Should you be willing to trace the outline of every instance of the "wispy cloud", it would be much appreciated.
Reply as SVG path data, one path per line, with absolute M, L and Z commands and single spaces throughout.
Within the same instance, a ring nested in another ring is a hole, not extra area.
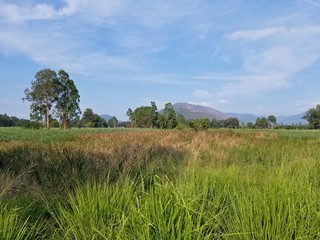
M 213 73 L 199 75 L 197 78 L 211 80 L 220 80 L 227 81 L 215 94 L 220 97 L 245 95 L 247 96 L 259 94 L 263 92 L 290 86 L 294 75 L 307 68 L 320 59 L 320 25 L 307 25 L 300 27 L 284 27 L 286 26 L 249 30 L 244 30 L 236 31 L 226 35 L 226 39 L 232 42 L 242 42 L 240 52 L 242 57 L 243 67 L 241 72 L 235 73 L 219 74 Z
M 281 27 L 273 27 L 269 28 L 254 30 L 243 30 L 234 32 L 230 34 L 227 34 L 227 39 L 232 40 L 236 40 L 255 41 L 264 38 L 272 36 L 285 30 L 285 28 Z
M 309 4 L 313 6 L 320 7 L 320 1 L 318 0 L 300 0 L 303 2 Z

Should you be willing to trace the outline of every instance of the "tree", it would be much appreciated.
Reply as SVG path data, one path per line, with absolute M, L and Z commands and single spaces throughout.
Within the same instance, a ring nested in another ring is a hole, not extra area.
M 79 93 L 75 85 L 73 80 L 70 79 L 68 74 L 64 70 L 60 70 L 58 74 L 58 80 L 59 84 L 58 89 L 59 93 L 56 106 L 57 112 L 64 130 L 65 129 L 69 127 L 71 121 L 78 117 L 81 113 L 79 105 L 80 99 Z
M 256 122 L 255 124 L 257 128 L 267 128 L 268 126 L 268 120 L 264 117 L 260 118 L 258 118 L 257 117 Z
M 154 101 L 151 101 L 151 106 L 152 110 L 151 117 L 151 122 L 152 128 L 157 128 L 159 127 L 158 120 L 158 116 L 157 107 Z
M 184 116 L 182 115 L 177 115 L 176 119 L 177 121 L 178 126 L 181 126 L 186 125 L 186 120 Z
M 270 125 L 273 130 L 274 126 L 275 124 L 276 126 L 277 122 L 276 117 L 273 115 L 269 115 L 267 119 L 269 124 L 270 124 Z
M 212 128 L 220 128 L 220 126 L 221 128 L 220 121 L 216 119 L 212 119 L 210 126 Z
M 166 118 L 166 128 L 171 129 L 175 128 L 178 124 L 176 117 L 176 113 L 174 109 L 173 108 L 172 104 L 170 102 L 165 104 L 164 114 Z
M 133 112 L 131 108 L 128 108 L 128 109 L 126 113 L 127 117 L 128 116 L 130 121 L 132 121 Z
M 102 127 L 106 127 L 108 126 L 105 120 L 97 114 L 94 113 L 92 109 L 88 108 L 84 111 L 81 121 L 81 125 L 87 127 L 92 127 L 97 128 Z
M 133 127 L 133 112 L 131 108 L 128 108 L 127 112 L 126 113 L 127 117 L 128 115 L 129 121 L 127 125 L 129 127 Z
M 66 72 L 61 69 L 57 75 L 55 71 L 48 69 L 43 69 L 36 73 L 35 80 L 31 82 L 31 88 L 25 89 L 25 96 L 23 99 L 31 102 L 30 111 L 31 109 L 30 118 L 39 122 L 44 120 L 46 128 L 50 128 L 50 124 L 52 117 L 54 109 L 60 118 L 61 123 L 64 128 L 68 127 L 71 121 L 77 118 L 81 112 L 79 106 L 80 96 L 73 80 L 71 80 Z
M 133 124 L 135 127 L 142 128 L 151 128 L 152 126 L 153 109 L 152 106 L 142 106 L 135 109 L 132 115 Z
M 6 114 L 0 114 L 0 127 L 12 127 L 14 124 L 12 120 L 12 117 L 10 117 Z
M 310 108 L 302 118 L 303 119 L 307 120 L 309 123 L 309 127 L 313 129 L 320 129 L 320 106 L 319 104 L 314 108 Z
M 118 127 L 118 121 L 116 117 L 114 116 L 108 120 L 108 125 L 111 129 L 112 128 Z
M 158 124 L 160 129 L 165 129 L 167 128 L 166 121 L 166 117 L 165 115 L 160 113 L 159 115 L 158 113 Z
M 59 84 L 57 76 L 54 70 L 47 69 L 43 69 L 36 73 L 35 80 L 31 82 L 31 88 L 25 89 L 25 97 L 23 98 L 24 102 L 26 100 L 32 102 L 30 107 L 31 111 L 30 115 L 31 119 L 37 120 L 39 121 L 45 119 L 45 124 L 48 129 L 50 128 L 51 114 L 51 110 L 54 104 L 57 100 L 59 94 L 58 89 Z
M 223 126 L 229 128 L 238 128 L 240 127 L 239 122 L 240 121 L 236 118 L 233 117 L 229 118 L 228 118 L 223 121 Z
M 209 118 L 203 118 L 199 120 L 199 126 L 201 130 L 206 130 L 210 128 L 211 122 Z

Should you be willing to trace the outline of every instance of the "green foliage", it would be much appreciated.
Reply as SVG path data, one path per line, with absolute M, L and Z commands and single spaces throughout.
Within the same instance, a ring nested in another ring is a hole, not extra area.
M 104 127 L 108 127 L 108 125 L 106 121 L 101 117 L 97 114 L 94 113 L 92 109 L 88 108 L 83 112 L 82 120 L 81 118 L 80 122 L 80 126 L 98 128 Z
M 176 113 L 171 103 L 166 103 L 165 106 L 164 111 L 165 119 L 165 123 L 166 129 L 171 129 L 175 128 L 178 124 L 176 117 Z
M 155 122 L 155 106 L 142 106 L 135 109 L 132 114 L 132 119 L 134 127 L 143 128 L 150 128 L 154 126 Z
M 223 126 L 229 128 L 238 128 L 240 127 L 239 122 L 240 121 L 236 118 L 227 118 L 229 119 L 225 119 L 223 122 Z
M 36 73 L 35 80 L 31 82 L 31 88 L 25 89 L 25 98 L 22 99 L 32 102 L 31 107 L 31 111 L 30 118 L 39 121 L 45 119 L 46 127 L 50 129 L 51 114 L 52 114 L 51 110 L 54 104 L 57 100 L 59 94 L 58 89 L 59 84 L 57 76 L 54 70 L 47 69 L 43 69 Z
M 108 126 L 111 128 L 119 127 L 118 126 L 119 123 L 116 117 L 114 116 L 108 120 Z
M 203 118 L 198 120 L 190 119 L 188 122 L 189 127 L 197 131 L 200 130 L 206 130 L 210 128 L 211 124 L 211 122 L 209 118 Z
M 309 127 L 312 129 L 320 129 L 320 106 L 319 104 L 314 108 L 310 108 L 302 118 L 308 121 L 309 123 Z
M 277 121 L 275 116 L 273 115 L 269 115 L 267 120 L 269 120 L 267 121 L 271 124 L 275 124 L 273 125 L 277 124 Z
M 258 118 L 257 117 L 256 122 L 255 124 L 256 128 L 268 128 L 268 120 L 264 117 L 260 118 Z
M 63 70 L 58 71 L 58 78 L 59 84 L 58 89 L 59 95 L 57 99 L 56 107 L 58 115 L 59 115 L 62 126 L 64 129 L 69 128 L 71 121 L 78 117 L 81 113 L 79 105 L 80 99 L 79 93 L 75 85 L 73 80 L 70 79 L 68 74 Z
M 36 229 L 36 226 L 32 227 L 28 226 L 28 221 L 24 221 L 24 223 L 20 218 L 19 214 L 21 211 L 21 209 L 9 208 L 7 204 L 3 203 L 0 198 L 0 239 L 9 240 L 19 240 L 36 239 L 38 231 L 40 231 L 40 228 Z
M 50 124 L 54 108 L 56 109 L 61 121 L 64 128 L 68 128 L 70 121 L 71 121 L 80 114 L 79 102 L 80 97 L 78 91 L 75 86 L 73 80 L 69 79 L 69 75 L 65 71 L 59 70 L 58 77 L 55 71 L 48 69 L 43 69 L 36 73 L 35 80 L 31 82 L 31 88 L 25 89 L 25 96 L 23 99 L 31 102 L 30 110 L 31 110 L 30 116 L 32 120 L 41 121 L 45 121 L 46 128 L 50 128 Z
M 187 122 L 184 116 L 182 115 L 177 115 L 176 117 L 178 126 L 183 126 L 187 124 Z

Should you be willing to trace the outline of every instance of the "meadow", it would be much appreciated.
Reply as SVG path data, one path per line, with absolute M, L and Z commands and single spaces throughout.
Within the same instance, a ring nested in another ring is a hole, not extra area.
M 0 239 L 260 239 L 320 239 L 320 132 L 303 130 L 232 130 L 224 129 L 203 131 L 181 130 L 96 129 L 44 130 L 32 130 L 16 128 L 0 128 Z

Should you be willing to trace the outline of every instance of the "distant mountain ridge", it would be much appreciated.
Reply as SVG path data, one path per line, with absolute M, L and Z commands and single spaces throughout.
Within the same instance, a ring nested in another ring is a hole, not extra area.
M 258 117 L 265 117 L 263 116 L 259 116 L 252 114 L 227 113 L 224 113 L 218 110 L 208 107 L 186 103 L 174 103 L 173 107 L 177 114 L 182 115 L 187 119 L 198 119 L 205 118 L 221 120 L 226 119 L 232 117 L 238 118 L 240 122 L 245 122 L 243 123 L 251 122 L 255 122 Z M 308 122 L 301 117 L 306 113 L 300 113 L 300 114 L 289 116 L 276 116 L 277 120 L 277 123 L 281 124 L 305 124 Z
M 104 119 L 105 119 L 106 122 L 110 121 L 108 120 L 112 118 L 113 117 L 107 114 L 103 114 L 99 116 L 102 117 Z
M 212 119 L 214 118 L 219 120 L 227 118 L 225 114 L 219 111 L 212 108 L 207 107 L 199 105 L 195 105 L 187 103 L 177 103 L 172 105 L 174 109 L 178 115 L 182 115 L 187 119 L 193 119 L 208 118 Z

